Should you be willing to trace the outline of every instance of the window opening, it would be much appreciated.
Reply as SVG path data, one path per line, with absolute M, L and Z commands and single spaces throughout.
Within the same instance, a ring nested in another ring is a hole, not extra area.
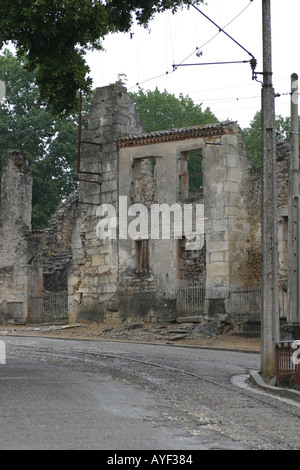
M 139 270 L 144 269 L 149 269 L 149 241 L 148 239 L 146 240 L 136 240 L 135 243 L 136 268 Z
M 177 262 L 177 278 L 181 280 L 185 280 L 186 278 L 186 239 L 184 236 L 183 238 L 178 240 Z
M 203 192 L 203 177 L 202 160 L 203 162 L 202 155 L 202 149 L 198 149 L 190 152 L 189 153 L 187 165 L 188 175 L 188 188 L 190 196 Z

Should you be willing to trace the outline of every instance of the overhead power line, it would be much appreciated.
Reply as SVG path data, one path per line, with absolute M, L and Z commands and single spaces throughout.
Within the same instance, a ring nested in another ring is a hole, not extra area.
M 241 12 L 239 13 L 230 21 L 223 27 L 223 30 L 226 28 L 242 14 L 251 4 L 253 0 L 250 0 L 250 2 L 247 6 L 243 8 Z M 205 46 L 221 33 L 222 31 L 217 32 L 212 38 L 207 41 L 202 45 L 199 47 L 202 48 Z
M 196 51 L 200 49 L 210 42 L 217 36 L 222 32 L 225 34 L 251 56 L 251 61 L 241 61 L 240 63 L 245 63 L 250 62 L 253 71 L 253 75 L 257 63 L 255 57 L 246 49 L 226 32 L 225 29 L 227 27 L 241 15 L 251 4 L 254 0 L 250 0 L 250 3 L 245 7 L 228 23 L 222 28 L 220 27 L 212 20 L 200 10 L 192 3 L 189 4 L 193 7 L 203 15 L 216 26 L 219 30 L 219 32 L 207 41 L 201 46 L 196 48 Z M 176 71 L 178 66 L 193 65 L 199 65 L 197 64 L 183 64 L 191 55 L 195 53 L 195 49 L 191 54 L 184 59 L 178 64 L 173 66 L 173 70 L 157 75 L 140 82 L 138 82 L 133 86 L 128 89 L 131 90 L 137 86 L 139 86 L 150 81 L 170 75 Z M 202 65 L 214 65 L 218 63 L 205 63 Z M 227 62 L 230 63 L 237 63 L 239 62 Z
M 219 26 L 210 18 L 195 5 L 196 4 L 190 3 L 191 6 L 195 9 L 207 19 L 215 26 L 218 28 L 219 32 L 221 32 L 223 33 L 239 46 L 241 48 L 249 55 L 253 58 L 251 59 L 255 59 L 255 58 L 251 52 L 250 52 L 244 47 L 228 33 L 224 29 Z M 250 0 L 251 2 L 254 0 Z
M 247 63 L 251 62 L 248 60 L 245 60 L 241 61 L 229 61 L 213 62 L 201 63 L 183 64 L 177 64 L 179 65 L 173 64 L 173 68 L 175 68 L 175 69 L 179 66 L 198 66 L 217 65 L 223 65 L 234 64 Z
M 181 64 L 187 60 L 190 57 L 198 50 L 201 50 L 214 39 L 223 31 L 219 30 L 218 33 L 217 33 L 204 43 L 196 48 L 196 50 L 194 49 L 192 53 L 188 55 L 185 59 L 184 59 L 179 63 Z M 222 30 L 224 30 L 240 16 L 251 4 L 253 0 L 250 0 L 250 3 L 245 7 L 232 19 L 224 26 Z
M 189 66 L 200 65 L 219 65 L 228 64 L 245 63 L 249 62 L 251 66 L 252 72 L 252 79 L 256 78 L 255 70 L 257 65 L 257 61 L 252 53 L 249 51 L 228 33 L 216 23 L 207 15 L 202 11 L 194 4 L 190 2 L 190 5 L 195 9 L 216 27 L 218 28 L 219 32 L 223 33 L 243 50 L 252 58 L 247 61 L 241 61 L 223 62 L 201 63 L 186 64 L 182 63 L 178 64 L 173 64 L 173 72 L 180 66 L 191 65 Z M 254 0 L 250 0 L 251 3 Z

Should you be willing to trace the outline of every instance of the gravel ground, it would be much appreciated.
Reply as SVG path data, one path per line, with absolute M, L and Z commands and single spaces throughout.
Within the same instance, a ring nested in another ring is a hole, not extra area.
M 299 449 L 299 405 L 252 387 L 248 382 L 250 370 L 259 370 L 259 354 L 213 348 L 215 341 L 211 340 L 211 348 L 174 347 L 176 340 L 166 347 L 164 343 L 149 344 L 119 340 L 96 340 L 91 336 L 64 339 L 43 337 L 40 330 L 35 332 L 41 337 L 24 336 L 4 337 L 8 354 L 7 366 L 2 370 L 1 397 L 4 424 L 0 441 L 5 448 L 17 447 L 52 448 L 149 449 L 155 448 L 194 449 L 254 450 Z M 75 331 L 84 335 L 89 334 L 87 329 L 83 325 L 54 331 L 68 332 Z M 51 335 L 49 326 L 44 335 Z M 243 388 L 238 384 L 237 380 L 243 382 Z M 128 331 L 135 331 L 132 324 Z
M 84 339 L 114 341 L 127 341 L 140 343 L 161 344 L 169 344 L 194 347 L 260 351 L 260 339 L 237 336 L 236 331 L 225 324 L 221 322 L 187 323 L 173 324 L 127 322 L 120 324 L 112 324 L 101 322 L 84 322 L 68 325 L 16 326 L 0 325 L 0 335 L 35 336 L 40 336 L 56 338 Z

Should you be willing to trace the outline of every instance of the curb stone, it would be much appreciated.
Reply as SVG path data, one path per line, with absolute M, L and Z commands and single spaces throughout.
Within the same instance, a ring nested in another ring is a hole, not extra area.
M 291 389 L 287 389 L 270 385 L 266 384 L 261 376 L 260 372 L 258 371 L 250 371 L 250 380 L 254 385 L 258 385 L 259 387 L 273 392 L 285 398 L 290 398 L 300 402 L 300 392 L 296 390 Z

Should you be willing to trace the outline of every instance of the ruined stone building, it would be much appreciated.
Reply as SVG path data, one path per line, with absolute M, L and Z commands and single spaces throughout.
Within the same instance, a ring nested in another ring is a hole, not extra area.
M 71 195 L 58 209 L 52 220 L 48 230 L 31 231 L 32 195 L 32 177 L 28 167 L 27 157 L 24 152 L 9 152 L 2 174 L 1 192 L 0 231 L 1 235 L 0 250 L 0 322 L 24 323 L 32 321 L 40 321 L 43 296 L 48 292 L 57 293 L 63 291 L 67 292 L 68 284 L 68 266 L 72 255 L 70 239 L 75 214 L 74 212 L 76 195 Z
M 230 293 L 234 288 L 246 289 L 260 286 L 260 187 L 260 172 L 248 157 L 240 128 L 236 122 L 226 122 L 145 134 L 142 122 L 125 88 L 117 84 L 97 89 L 88 116 L 88 129 L 83 133 L 79 164 L 79 189 L 60 205 L 47 231 L 32 232 L 30 224 L 31 206 L 31 178 L 24 155 L 19 153 L 10 154 L 3 172 L 1 204 L 0 320 L 27 321 L 34 313 L 32 298 L 46 291 L 55 292 L 62 290 L 68 293 L 68 321 L 90 320 L 121 321 L 138 318 L 147 321 L 175 321 L 181 313 L 178 308 L 178 291 L 189 279 L 204 284 L 205 296 L 202 313 L 210 317 L 219 317 L 230 313 Z M 186 204 L 204 205 L 204 234 L 200 244 L 193 245 L 195 239 L 174 236 L 176 229 L 171 216 L 170 237 L 149 237 L 149 233 L 132 238 L 127 233 L 128 226 L 137 216 L 130 212 L 130 207 L 138 204 L 149 210 L 154 206 L 182 207 Z M 287 271 L 287 203 L 288 191 L 286 163 L 290 146 L 285 142 L 278 146 L 279 206 L 279 254 L 280 288 L 284 293 Z M 195 194 L 189 193 L 189 155 L 196 150 L 201 160 L 203 182 L 201 190 Z M 117 226 L 112 226 L 114 236 L 102 239 L 97 231 L 104 214 L 99 208 L 105 205 L 114 206 Z

